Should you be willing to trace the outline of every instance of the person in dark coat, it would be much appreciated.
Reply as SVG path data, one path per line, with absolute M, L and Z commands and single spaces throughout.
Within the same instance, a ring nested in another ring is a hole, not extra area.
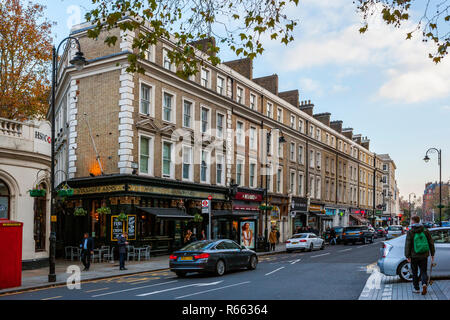
M 411 265 L 411 269 L 413 278 L 414 293 L 420 293 L 419 282 L 419 277 L 418 272 L 420 268 L 420 279 L 422 283 L 422 295 L 426 295 L 427 291 L 428 277 L 427 272 L 428 256 L 432 255 L 431 256 L 431 263 L 435 262 L 434 261 L 435 249 L 434 242 L 429 231 L 420 222 L 420 217 L 414 215 L 411 219 L 411 228 L 408 232 L 406 237 L 405 246 L 405 256 Z M 414 240 L 415 242 L 415 235 L 423 232 L 428 242 L 428 246 L 429 250 L 425 252 L 419 253 L 415 251 Z
M 330 244 L 336 245 L 336 232 L 334 228 L 331 228 L 330 233 L 330 243 L 329 241 L 330 245 L 332 245 Z
M 84 266 L 83 272 L 84 271 L 88 271 L 90 267 L 91 260 L 91 256 L 93 253 L 94 246 L 94 242 L 92 238 L 91 237 L 90 238 L 88 233 L 84 233 L 84 238 L 80 246 L 82 250 L 81 253 L 81 260 Z
M 126 252 L 127 248 L 125 247 L 130 243 L 127 241 L 127 233 L 123 233 L 118 239 L 119 254 L 120 270 L 128 270 L 125 268 L 125 264 Z

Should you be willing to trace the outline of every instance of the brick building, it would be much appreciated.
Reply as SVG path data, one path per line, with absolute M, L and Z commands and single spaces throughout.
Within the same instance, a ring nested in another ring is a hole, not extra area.
M 240 241 L 240 226 L 248 222 L 254 230 L 253 247 L 257 246 L 256 239 L 272 226 L 279 227 L 282 242 L 299 226 L 311 226 L 322 231 L 328 226 L 366 223 L 375 217 L 375 206 L 381 204 L 381 161 L 369 148 L 369 140 L 353 133 L 351 128 L 342 128 L 342 121 L 331 121 L 331 113 L 314 114 L 314 105 L 309 101 L 301 101 L 298 90 L 278 92 L 278 75 L 254 78 L 252 61 L 248 59 L 235 60 L 214 66 L 205 62 L 197 75 L 184 80 L 176 75 L 176 68 L 167 58 L 167 51 L 175 48 L 173 42 L 162 39 L 146 53 L 146 58 L 138 61 L 146 73 L 128 74 L 125 70 L 127 66 L 127 54 L 132 51 L 133 34 L 125 34 L 118 30 L 108 31 L 121 39 L 113 46 L 104 45 L 104 34 L 97 41 L 87 38 L 88 23 L 72 28 L 71 36 L 78 38 L 89 65 L 80 72 L 67 64 L 75 50 L 67 49 L 62 57 L 57 94 L 58 167 L 68 172 L 70 186 L 75 189 L 75 195 L 68 203 L 68 208 L 59 223 L 67 228 L 66 243 L 74 242 L 84 230 L 95 232 L 95 236 L 107 242 L 115 240 L 112 231 L 113 215 L 122 211 L 136 219 L 136 240 L 152 242 L 153 248 L 170 249 L 180 246 L 183 232 L 188 228 L 195 228 L 197 233 L 207 226 L 192 222 L 193 214 L 201 212 L 201 201 L 212 195 L 212 233 L 214 237 L 226 237 Z M 97 215 L 95 209 L 105 204 L 112 209 L 112 217 Z M 73 208 L 82 206 L 90 213 L 84 218 L 71 216 Z M 204 53 L 196 50 L 198 57 L 205 59 Z M 267 202 L 271 210 L 260 209 Z M 57 183 L 62 183 L 64 178 L 59 175 Z M 140 32 L 149 31 L 144 26 Z

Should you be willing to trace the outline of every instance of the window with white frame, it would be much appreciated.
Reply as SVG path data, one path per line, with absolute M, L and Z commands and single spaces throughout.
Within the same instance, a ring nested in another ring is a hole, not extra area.
M 331 201 L 335 201 L 335 186 L 334 181 L 331 181 L 330 195 L 330 199 Z
M 295 171 L 290 171 L 290 187 L 289 189 L 290 193 L 295 194 L 296 194 L 296 176 Z
M 202 68 L 201 71 L 201 85 L 207 88 L 210 88 L 210 71 L 207 69 L 206 68 Z
M 252 94 L 250 94 L 250 109 L 255 110 L 256 110 L 256 95 Z
M 298 175 L 298 187 L 297 192 L 299 196 L 303 196 L 304 194 L 303 190 L 304 180 L 304 176 L 302 172 L 301 171 Z
M 325 200 L 328 201 L 330 200 L 329 195 L 329 180 L 326 180 L 325 189 Z
M 273 172 L 273 167 L 271 163 L 269 163 L 267 168 L 266 177 L 268 188 L 269 192 L 273 192 L 273 184 L 272 180 Z
M 315 195 L 317 199 L 320 199 L 321 197 L 321 178 L 317 177 L 316 180 L 316 190 Z
M 237 86 L 236 99 L 236 101 L 240 104 L 244 104 L 244 89 L 241 87 Z
M 250 149 L 255 150 L 257 149 L 257 139 L 256 135 L 257 133 L 256 128 L 252 127 L 250 127 L 250 138 L 249 136 Z
M 141 114 L 150 115 L 152 114 L 152 87 L 143 83 L 141 83 L 140 98 L 140 112 Z
M 319 169 L 321 166 L 321 154 L 322 153 L 318 152 L 316 154 L 316 165 Z
M 153 154 L 153 140 L 151 137 L 145 136 L 140 136 L 140 140 L 139 151 L 140 155 L 139 162 L 139 172 L 143 174 L 145 174 L 152 175 L 153 173 L 153 162 L 152 158 L 151 158 Z
M 224 163 L 224 159 L 223 154 L 217 154 L 216 152 L 216 184 L 220 185 L 224 185 L 225 183 L 225 178 Z
M 314 168 L 314 163 L 315 165 L 314 160 L 314 152 L 312 149 L 310 152 L 310 167 L 313 168 Z
M 237 145 L 241 145 L 241 146 L 245 145 L 244 136 L 244 124 L 243 122 L 237 121 L 236 126 L 236 141 Z
M 187 128 L 192 128 L 193 126 L 193 110 L 194 112 L 193 104 L 191 101 L 187 100 L 183 100 L 183 126 Z
M 225 79 L 222 77 L 218 76 L 217 79 L 217 91 L 220 95 L 224 95 L 225 91 Z
M 326 133 L 326 144 L 329 145 L 329 135 L 330 134 Z
M 174 112 L 175 102 L 174 95 L 164 92 L 163 95 L 163 120 L 166 121 L 171 122 L 175 122 Z
M 335 173 L 335 161 L 333 157 L 331 160 L 331 172 L 334 173 Z
M 173 71 L 173 62 L 172 64 L 168 55 L 169 50 L 165 48 L 163 50 L 163 67 L 168 70 Z
M 277 183 L 276 181 L 277 187 L 277 192 L 279 193 L 283 193 L 283 172 L 282 168 L 278 168 L 277 173 Z
M 273 110 L 273 104 L 269 102 L 267 102 L 267 108 L 266 113 L 267 117 L 272 118 Z
M 303 124 L 303 120 L 301 119 L 299 119 L 298 124 L 298 132 L 299 130 L 302 134 L 304 131 L 303 131 L 304 129 Z
M 244 181 L 244 159 L 240 158 L 237 158 L 236 161 L 236 183 L 238 186 L 242 186 Z
M 278 142 L 278 157 L 282 158 L 283 156 L 284 151 L 283 144 L 283 143 Z
M 315 183 L 314 184 L 315 180 L 313 176 L 310 176 L 310 183 L 309 187 L 310 193 L 310 198 L 315 198 L 315 185 L 314 187 Z
M 277 121 L 282 122 L 282 112 L 283 112 L 281 108 L 278 108 L 277 111 Z
M 310 137 L 313 137 L 314 135 L 314 126 L 312 125 L 310 125 Z
M 204 150 L 203 149 L 201 155 L 200 174 L 200 181 L 203 183 L 209 183 L 210 181 L 210 155 L 208 151 Z
M 168 178 L 173 178 L 174 174 L 174 170 L 173 151 L 173 143 L 165 141 L 163 141 L 162 160 L 163 164 L 162 169 L 162 176 Z
M 290 124 L 291 128 L 295 129 L 296 118 L 295 115 L 291 115 L 290 120 Z
M 224 115 L 219 113 L 217 113 L 216 124 L 216 131 L 217 129 L 216 135 L 217 137 L 222 139 L 224 136 Z
M 321 140 L 321 130 L 320 129 L 316 129 L 316 140 L 322 141 Z
M 209 121 L 210 115 L 210 111 L 209 109 L 205 107 L 201 107 L 201 132 L 204 133 L 208 133 L 210 128 L 210 119 Z
M 188 146 L 183 146 L 183 161 L 182 174 L 183 180 L 193 181 L 193 156 L 192 147 Z
M 298 148 L 298 161 L 300 164 L 304 164 L 303 151 L 303 146 L 300 145 Z
M 256 187 L 256 180 L 257 176 L 256 175 L 256 168 L 257 164 L 256 161 L 250 161 L 249 166 L 249 187 L 254 188 Z
M 295 162 L 296 161 L 295 159 L 296 151 L 296 147 L 294 142 L 291 142 L 290 145 L 290 160 Z
M 335 139 L 333 135 L 331 138 L 331 146 L 334 147 L 335 147 Z

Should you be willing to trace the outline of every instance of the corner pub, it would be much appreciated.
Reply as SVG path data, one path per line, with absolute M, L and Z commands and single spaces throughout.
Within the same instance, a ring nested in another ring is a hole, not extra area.
M 202 232 L 208 235 L 208 215 L 201 215 L 201 201 L 211 196 L 212 238 L 232 238 L 239 243 L 241 235 L 235 232 L 239 222 L 250 219 L 257 225 L 259 211 L 254 212 L 257 206 L 243 207 L 253 211 L 233 211 L 233 190 L 225 187 L 209 186 L 191 183 L 171 181 L 158 178 L 144 178 L 134 175 L 117 174 L 94 177 L 72 179 L 67 183 L 74 191 L 73 196 L 57 200 L 56 208 L 57 212 L 57 256 L 63 256 L 65 246 L 78 246 L 85 232 L 89 232 L 94 239 L 95 246 L 112 245 L 117 242 L 117 237 L 123 232 L 127 232 L 130 244 L 135 246 L 150 245 L 152 255 L 169 253 L 185 245 L 183 238 L 189 228 L 197 238 L 201 240 Z M 74 215 L 76 208 L 82 208 L 87 211 L 85 215 Z M 100 213 L 96 210 L 102 207 L 110 208 L 110 213 Z M 122 213 L 127 217 L 123 220 L 118 216 Z M 196 221 L 197 214 L 203 218 Z M 253 248 L 257 243 L 253 242 Z

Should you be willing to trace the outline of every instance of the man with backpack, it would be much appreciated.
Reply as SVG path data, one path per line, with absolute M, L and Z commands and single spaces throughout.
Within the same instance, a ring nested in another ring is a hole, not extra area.
M 420 279 L 422 283 L 422 295 L 426 295 L 427 291 L 428 277 L 427 273 L 428 257 L 431 253 L 431 264 L 434 260 L 435 248 L 430 232 L 420 223 L 420 217 L 414 215 L 411 219 L 411 228 L 406 236 L 405 251 L 405 255 L 408 261 L 411 265 L 411 269 L 413 278 L 414 293 L 420 293 L 418 272 L 420 268 Z

